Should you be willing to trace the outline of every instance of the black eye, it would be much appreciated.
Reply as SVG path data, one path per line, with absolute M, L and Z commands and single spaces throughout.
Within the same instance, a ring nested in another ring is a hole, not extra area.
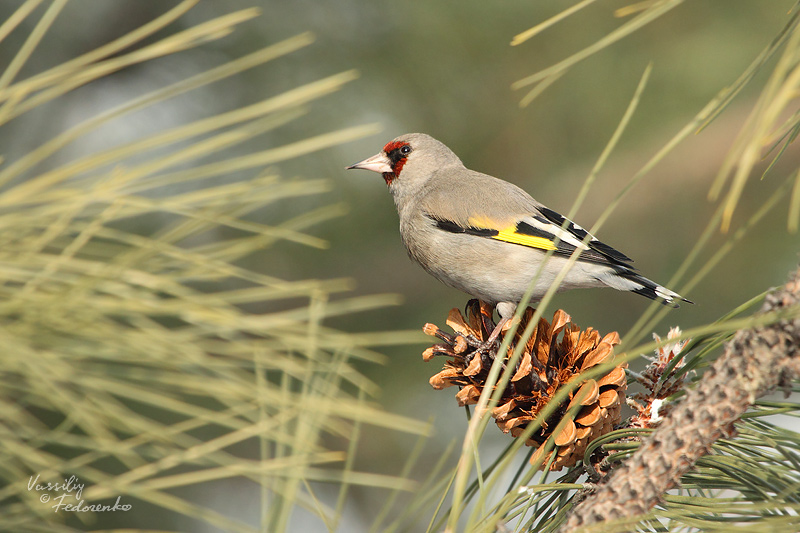
M 406 144 L 401 147 L 400 148 L 400 153 L 403 155 L 408 155 L 411 151 L 412 150 L 410 146 Z

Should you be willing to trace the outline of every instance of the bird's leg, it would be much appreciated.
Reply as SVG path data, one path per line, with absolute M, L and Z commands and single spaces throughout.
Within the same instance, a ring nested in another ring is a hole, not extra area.
M 493 344 L 501 334 L 503 328 L 510 319 L 508 318 L 501 318 L 487 339 L 485 343 L 486 346 L 489 346 Z
M 501 317 L 500 320 L 494 328 L 487 339 L 477 347 L 473 353 L 473 355 L 478 355 L 481 359 L 483 365 L 490 366 L 492 363 L 492 359 L 497 355 L 491 352 L 496 352 L 495 343 L 502 332 L 503 327 L 510 319 Z
M 476 351 L 484 352 L 493 347 L 495 342 L 502 332 L 503 328 L 510 319 L 501 315 L 500 321 L 495 325 L 493 320 L 494 306 L 485 302 L 479 301 L 481 317 L 487 331 L 491 328 L 493 329 L 487 339 L 481 344 Z

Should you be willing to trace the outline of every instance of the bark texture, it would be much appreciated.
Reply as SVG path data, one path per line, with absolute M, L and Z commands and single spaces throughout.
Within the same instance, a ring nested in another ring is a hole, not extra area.
M 757 398 L 800 377 L 800 318 L 792 318 L 763 327 L 739 331 L 725 346 L 723 354 L 703 376 L 696 388 L 688 391 L 684 399 L 670 414 L 632 457 L 610 475 L 608 481 L 574 507 L 561 531 L 570 532 L 591 524 L 644 514 L 659 502 L 665 492 L 677 486 L 681 477 L 708 451 L 716 440 L 731 433 L 733 425 Z M 784 310 L 800 304 L 800 267 L 786 285 L 768 295 L 760 312 L 764 313 Z

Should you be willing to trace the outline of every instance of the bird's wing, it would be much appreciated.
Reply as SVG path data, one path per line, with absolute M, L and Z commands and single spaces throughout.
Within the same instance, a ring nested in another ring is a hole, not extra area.
M 452 233 L 463 233 L 524 246 L 554 253 L 558 255 L 569 256 L 577 249 L 582 249 L 580 260 L 604 264 L 618 265 L 630 269 L 632 260 L 622 253 L 595 238 L 583 228 L 556 212 L 540 204 L 519 188 L 491 177 L 478 174 L 480 186 L 470 190 L 447 188 L 431 191 L 422 207 L 425 214 L 439 230 Z M 453 201 L 452 190 L 459 190 L 459 201 Z M 450 193 L 447 198 L 443 197 L 446 190 Z
M 559 217 L 563 220 L 567 220 L 558 213 L 543 207 L 540 212 L 520 217 L 516 222 L 508 225 L 495 223 L 492 219 L 486 216 L 471 217 L 468 224 L 462 224 L 430 214 L 425 215 L 441 230 L 452 233 L 463 233 L 496 240 L 546 251 L 553 251 L 555 255 L 569 256 L 578 248 L 582 250 L 580 260 L 605 264 L 614 264 L 631 268 L 630 264 L 632 260 L 612 247 L 596 239 L 580 226 L 570 221 L 564 227 L 551 221 L 551 218 Z M 584 243 L 586 236 L 590 236 L 588 242 Z M 551 216 L 544 216 L 544 212 Z

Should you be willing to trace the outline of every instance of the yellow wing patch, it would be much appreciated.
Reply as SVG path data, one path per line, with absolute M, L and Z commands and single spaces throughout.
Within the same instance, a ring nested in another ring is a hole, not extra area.
M 549 238 L 536 236 L 519 233 L 516 230 L 516 225 L 507 226 L 505 229 L 497 229 L 506 224 L 499 224 L 495 221 L 485 216 L 480 217 L 471 217 L 468 221 L 471 227 L 478 229 L 483 229 L 497 231 L 496 235 L 491 236 L 491 238 L 502 241 L 544 250 L 556 250 L 557 248 Z
M 553 242 L 546 238 L 517 233 L 515 227 L 510 227 L 503 230 L 499 231 L 497 235 L 491 238 L 507 242 L 544 250 L 556 250 L 557 248 L 553 243 Z

